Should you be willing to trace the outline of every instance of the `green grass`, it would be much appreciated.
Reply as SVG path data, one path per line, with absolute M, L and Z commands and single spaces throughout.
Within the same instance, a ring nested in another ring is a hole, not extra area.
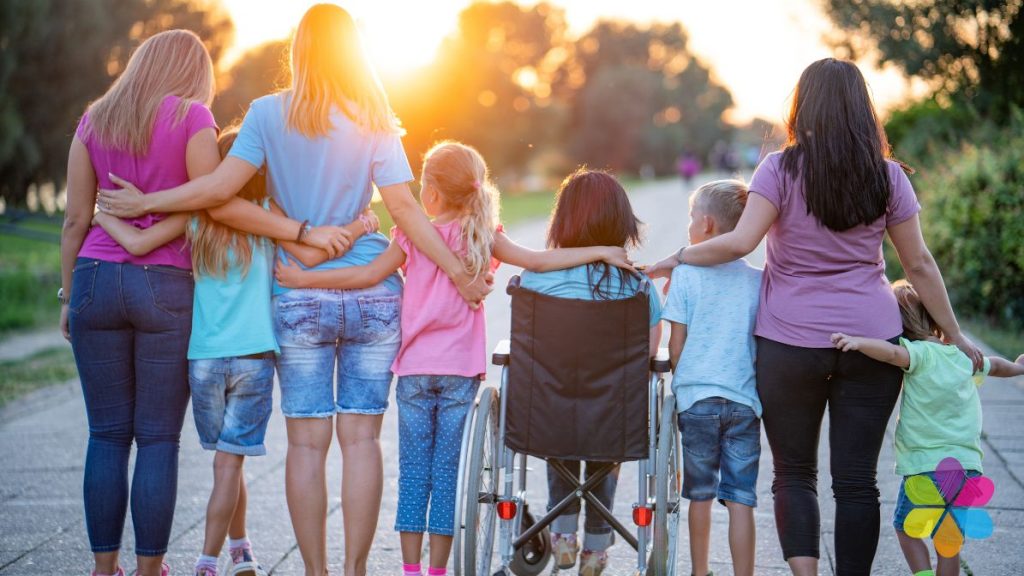
M 1 235 L 0 240 L 0 334 L 46 324 L 56 324 L 59 317 L 59 309 L 55 296 L 60 283 L 60 261 L 59 244 L 7 235 Z M 59 232 L 59 227 L 48 226 L 46 231 Z M 39 229 L 38 223 L 33 223 L 33 227 Z
M 988 321 L 976 319 L 961 319 L 964 329 L 979 340 L 992 348 L 999 354 L 1012 361 L 1024 352 L 1024 333 L 1003 328 L 994 325 Z
M 12 400 L 33 390 L 55 384 L 63 383 L 78 376 L 71 350 L 66 345 L 56 348 L 46 350 L 24 359 L 0 363 L 0 407 Z

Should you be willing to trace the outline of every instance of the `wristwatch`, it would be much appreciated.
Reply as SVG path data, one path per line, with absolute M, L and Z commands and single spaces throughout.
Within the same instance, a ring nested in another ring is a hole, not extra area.
M 57 299 L 61 305 L 68 305 L 70 300 L 70 296 L 66 297 L 64 293 L 62 286 L 57 293 Z

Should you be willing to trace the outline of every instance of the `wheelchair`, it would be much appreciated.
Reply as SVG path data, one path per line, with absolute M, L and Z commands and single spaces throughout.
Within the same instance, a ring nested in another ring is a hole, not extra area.
M 656 297 L 649 283 L 635 297 L 619 300 L 574 300 L 544 295 L 520 287 L 518 276 L 512 278 L 507 290 L 512 300 L 512 338 L 497 344 L 491 362 L 502 367 L 500 387 L 482 386 L 465 423 L 458 471 L 453 552 L 454 573 L 459 576 L 531 576 L 543 573 L 552 555 L 549 526 L 575 500 L 586 500 L 589 514 L 597 513 L 609 522 L 615 532 L 636 551 L 635 575 L 674 575 L 680 510 L 681 462 L 675 400 L 665 377 L 670 368 L 666 349 L 650 359 L 648 298 Z M 636 530 L 631 532 L 590 492 L 620 463 L 637 462 L 639 480 L 631 517 Z M 541 518 L 531 514 L 526 500 L 527 456 L 542 458 L 575 489 Z M 603 463 L 583 483 L 556 460 L 583 460 Z

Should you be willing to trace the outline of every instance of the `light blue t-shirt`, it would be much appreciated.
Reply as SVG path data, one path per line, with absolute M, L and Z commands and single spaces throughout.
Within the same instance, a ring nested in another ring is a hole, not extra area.
M 540 293 L 556 297 L 586 300 L 608 299 L 612 300 L 629 298 L 637 294 L 647 281 L 626 275 L 624 284 L 622 270 L 609 266 L 610 275 L 600 285 L 601 293 L 595 296 L 593 288 L 600 281 L 602 267 L 598 265 L 583 265 L 567 269 L 538 273 L 525 270 L 521 275 L 521 287 Z M 649 299 L 650 325 L 654 327 L 661 319 L 661 302 L 652 286 Z
M 233 357 L 269 351 L 280 352 L 274 332 L 271 296 L 271 288 L 274 252 L 274 243 L 264 238 L 250 236 L 253 257 L 245 275 L 237 264 L 230 265 L 225 276 L 219 277 L 201 273 L 195 275 L 192 328 L 187 356 L 189 360 Z M 234 253 L 229 249 L 228 260 L 234 262 Z M 189 225 L 195 228 L 197 221 L 193 218 Z
M 332 131 L 325 137 L 309 138 L 287 126 L 286 120 L 290 91 L 262 97 L 252 102 L 229 154 L 258 167 L 266 164 L 268 171 L 268 191 L 290 218 L 308 221 L 313 225 L 344 225 L 354 221 L 369 204 L 373 193 L 373 184 L 382 187 L 412 181 L 413 176 L 398 133 L 373 133 L 362 128 L 337 109 L 331 113 Z M 344 256 L 316 266 L 320 270 L 367 264 L 383 252 L 390 242 L 383 234 L 376 233 L 362 236 Z M 401 279 L 394 273 L 383 283 L 396 292 L 401 291 Z M 274 294 L 280 294 L 289 290 L 274 283 Z
M 687 336 L 683 350 L 674 372 L 672 387 L 677 401 L 677 408 L 681 413 L 700 400 L 716 396 L 749 406 L 760 417 L 763 410 L 757 394 L 754 367 L 756 346 L 753 334 L 758 307 L 762 272 L 742 259 L 711 267 L 680 265 L 674 269 L 663 315 L 665 321 L 687 325 Z

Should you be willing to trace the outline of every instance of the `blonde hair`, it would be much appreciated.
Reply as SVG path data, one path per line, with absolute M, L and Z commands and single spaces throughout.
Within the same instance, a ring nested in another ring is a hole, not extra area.
M 721 233 L 733 231 L 746 205 L 748 193 L 748 186 L 740 180 L 717 180 L 705 184 L 699 187 L 691 199 L 691 204 L 706 214 L 715 218 Z
M 292 42 L 290 55 L 292 76 L 291 95 L 287 113 L 287 126 L 310 138 L 326 136 L 333 127 L 330 116 L 335 107 L 360 126 L 372 132 L 401 132 L 399 123 L 389 104 L 386 94 L 364 53 L 357 27 L 351 15 L 340 7 L 330 4 L 317 4 L 310 8 L 301 20 Z
M 187 235 L 190 242 L 193 267 L 199 274 L 221 277 L 226 276 L 228 269 L 233 265 L 239 266 L 243 276 L 247 273 L 252 261 L 252 244 L 254 240 L 251 236 L 220 223 L 208 216 L 205 211 L 197 211 L 196 216 L 196 225 L 187 227 Z M 261 203 L 267 196 L 265 171 L 262 167 L 239 191 L 238 196 L 244 199 Z M 233 126 L 224 130 L 218 140 L 218 147 L 222 158 L 227 155 L 238 134 L 238 126 Z
M 942 338 L 943 334 L 937 323 L 928 312 L 911 283 L 902 279 L 892 283 L 892 288 L 900 310 L 903 327 L 903 335 L 909 340 L 925 340 L 930 337 Z
M 423 184 L 433 186 L 445 201 L 445 207 L 459 211 L 464 264 L 466 271 L 474 275 L 488 271 L 494 242 L 500 207 L 497 189 L 491 184 L 486 163 L 477 150 L 470 146 L 452 141 L 442 141 L 434 145 L 425 155 L 422 173 Z
M 174 121 L 182 121 L 193 102 L 209 106 L 214 96 L 214 72 L 209 53 L 196 34 L 187 30 L 169 30 L 152 36 L 143 42 L 132 54 L 124 71 L 113 83 L 105 94 L 88 107 L 89 118 L 85 131 L 86 136 L 96 138 L 101 145 L 139 155 L 145 154 L 148 150 L 157 113 L 162 102 L 169 95 L 179 96 L 180 100 Z

